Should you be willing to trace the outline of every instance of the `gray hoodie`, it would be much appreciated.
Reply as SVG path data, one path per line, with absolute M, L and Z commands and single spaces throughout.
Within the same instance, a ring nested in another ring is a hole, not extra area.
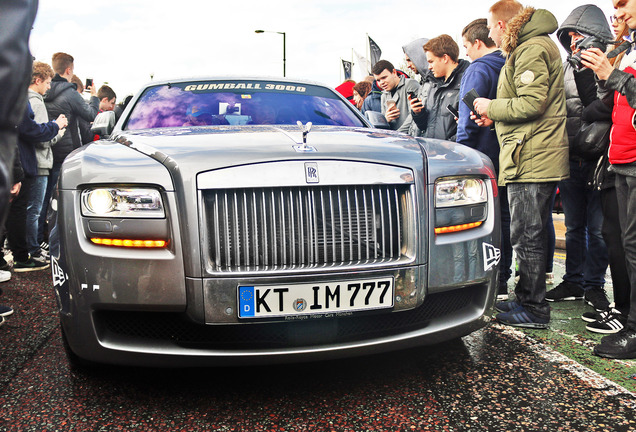
M 404 133 L 407 133 L 411 125 L 411 120 L 410 107 L 407 96 L 408 91 L 418 93 L 420 86 L 415 80 L 401 76 L 399 83 L 392 91 L 383 91 L 381 96 L 382 114 L 385 114 L 387 109 L 386 105 L 386 101 L 390 99 L 394 100 L 400 112 L 399 118 L 389 123 L 392 130 L 397 130 Z
M 422 78 L 427 74 L 428 68 L 428 63 L 426 55 L 423 46 L 430 40 L 427 38 L 419 38 L 407 44 L 402 47 L 404 52 L 411 60 L 417 69 L 418 73 Z
M 420 82 L 420 88 L 418 94 L 418 99 L 422 101 L 422 102 L 425 107 L 430 88 L 436 80 L 433 74 L 428 68 L 428 61 L 423 46 L 430 40 L 427 38 L 418 38 L 402 47 L 404 52 L 410 59 L 417 69 L 418 73 L 421 77 Z M 410 126 L 408 132 L 409 135 L 416 137 L 423 136 L 423 132 L 417 125 L 417 124 L 409 119 Z
M 51 147 L 53 145 L 58 141 L 61 135 L 59 134 L 49 142 L 41 142 L 36 145 L 35 149 L 38 171 L 38 175 L 48 175 L 49 171 L 53 164 L 53 155 Z M 48 114 L 44 103 L 43 96 L 31 89 L 28 89 L 28 99 L 35 114 L 34 121 L 37 123 L 48 123 L 49 121 Z

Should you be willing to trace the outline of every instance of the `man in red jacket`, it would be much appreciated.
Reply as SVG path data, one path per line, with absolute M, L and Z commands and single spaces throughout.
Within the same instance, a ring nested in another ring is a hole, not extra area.
M 636 55 L 632 53 L 623 59 L 623 63 L 631 61 L 630 65 L 622 70 L 614 69 L 604 53 L 595 47 L 582 52 L 583 65 L 592 69 L 601 81 L 600 85 L 614 92 L 614 111 L 612 117 L 614 123 L 611 134 L 609 153 L 610 169 L 616 173 L 616 190 L 618 201 L 619 216 L 627 265 L 631 288 L 630 308 L 626 324 L 621 331 L 604 337 L 594 349 L 594 354 L 610 358 L 636 358 L 636 130 L 633 121 L 636 110 Z M 616 10 L 615 17 L 623 20 L 630 29 L 636 29 L 636 0 L 612 0 Z

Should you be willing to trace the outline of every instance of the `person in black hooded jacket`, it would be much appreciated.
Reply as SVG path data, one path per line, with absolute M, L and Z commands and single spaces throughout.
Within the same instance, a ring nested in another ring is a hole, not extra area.
M 58 118 L 59 114 L 64 114 L 68 121 L 68 132 L 57 143 L 53 148 L 53 165 L 49 174 L 46 193 L 44 198 L 45 208 L 43 207 L 38 225 L 45 233 L 46 217 L 48 210 L 48 204 L 53 189 L 56 185 L 62 163 L 69 153 L 82 145 L 78 123 L 79 118 L 92 122 L 95 118 L 99 109 L 99 101 L 97 97 L 95 86 L 91 87 L 91 94 L 90 103 L 86 102 L 77 91 L 76 85 L 70 82 L 74 72 L 74 58 L 68 54 L 59 52 L 54 54 L 52 58 L 52 66 L 56 74 L 51 83 L 51 88 L 46 94 L 44 100 L 49 118 Z M 45 237 L 38 240 L 45 241 Z
M 28 44 L 30 32 L 36 15 L 38 4 L 37 0 L 2 0 L 0 4 L 0 96 L 0 153 L 0 226 L 3 226 L 8 210 L 10 198 L 16 192 L 20 179 L 20 172 L 15 170 L 14 162 L 18 160 L 17 153 L 17 126 L 21 120 L 27 102 L 27 88 L 30 82 L 32 58 L 30 53 Z M 0 326 L 5 322 L 5 317 L 13 314 L 13 309 L 8 306 L 0 305 Z M 5 259 L 0 255 L 0 263 Z
M 591 4 L 576 7 L 564 21 L 557 31 L 557 37 L 570 56 L 564 64 L 564 82 L 567 116 L 566 125 L 570 149 L 569 165 L 570 177 L 558 183 L 565 216 L 566 234 L 566 271 L 562 282 L 546 294 L 546 300 L 551 301 L 575 300 L 583 298 L 598 311 L 605 311 L 610 305 L 604 290 L 605 274 L 608 264 L 608 254 L 606 245 L 602 235 L 602 214 L 600 192 L 587 186 L 596 168 L 596 160 L 585 160 L 578 156 L 573 146 L 574 138 L 580 127 L 583 109 L 597 99 L 597 86 L 592 69 L 573 67 L 572 55 L 578 51 L 577 43 L 586 37 L 591 36 L 603 41 L 612 40 L 612 35 L 604 13 L 599 7 Z
M 13 162 L 17 147 L 17 126 L 22 119 L 27 99 L 27 88 L 30 82 L 32 58 L 30 54 L 28 44 L 30 32 L 36 15 L 38 4 L 36 0 L 12 0 L 0 2 L 0 95 L 0 160 L 0 227 L 3 223 L 7 213 L 11 187 L 15 182 L 12 175 Z
M 76 85 L 70 82 L 73 76 L 74 60 L 72 56 L 64 53 L 57 53 L 53 55 L 52 66 L 56 74 L 51 83 L 51 88 L 46 94 L 44 99 L 49 118 L 56 118 L 61 114 L 65 115 L 69 123 L 69 132 L 56 145 L 53 149 L 54 159 L 54 169 L 56 164 L 60 165 L 69 153 L 82 145 L 78 127 L 77 119 L 81 118 L 89 122 L 93 121 L 99 110 L 99 101 L 94 85 L 91 89 L 91 98 L 89 104 L 82 98 L 77 91 Z

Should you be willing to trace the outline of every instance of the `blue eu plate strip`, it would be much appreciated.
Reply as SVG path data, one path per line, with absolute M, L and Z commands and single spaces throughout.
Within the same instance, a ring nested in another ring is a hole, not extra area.
M 239 314 L 240 317 L 255 317 L 255 298 L 254 291 L 255 291 L 253 286 L 240 286 L 239 289 L 239 305 L 240 309 Z

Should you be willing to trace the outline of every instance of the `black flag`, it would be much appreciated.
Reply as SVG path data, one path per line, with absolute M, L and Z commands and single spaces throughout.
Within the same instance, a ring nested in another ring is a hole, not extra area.
M 343 60 L 342 59 L 342 63 L 344 71 L 344 79 L 346 80 L 351 79 L 352 71 L 352 67 L 353 63 L 349 61 Z
M 369 41 L 370 51 L 370 55 L 371 65 L 374 66 L 381 58 L 381 54 L 382 52 L 378 45 L 370 38 L 372 37 L 368 37 Z

